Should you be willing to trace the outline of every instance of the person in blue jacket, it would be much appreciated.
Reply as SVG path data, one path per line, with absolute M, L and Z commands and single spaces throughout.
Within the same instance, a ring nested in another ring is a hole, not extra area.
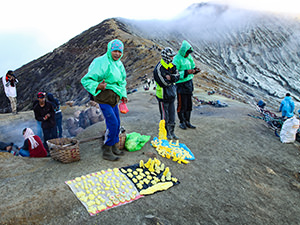
M 285 118 L 290 118 L 295 115 L 294 114 L 293 112 L 295 108 L 295 107 L 294 103 L 290 95 L 290 93 L 287 93 L 284 99 L 281 103 L 279 110 L 279 112 L 282 112 L 282 117 Z

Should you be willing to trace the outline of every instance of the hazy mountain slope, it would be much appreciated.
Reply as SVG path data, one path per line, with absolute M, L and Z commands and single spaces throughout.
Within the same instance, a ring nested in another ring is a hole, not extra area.
M 159 49 L 154 42 L 131 35 L 129 30 L 128 32 L 122 23 L 115 19 L 108 19 L 82 33 L 56 49 L 52 52 L 45 55 L 31 62 L 16 70 L 16 73 L 20 82 L 17 87 L 18 95 L 18 108 L 24 110 L 32 109 L 32 102 L 36 97 L 36 93 L 40 91 L 52 92 L 63 103 L 70 100 L 74 100 L 77 103 L 81 104 L 86 102 L 89 96 L 82 86 L 80 80 L 87 72 L 88 67 L 93 59 L 105 53 L 107 49 L 108 42 L 115 38 L 121 39 L 125 45 L 125 52 L 122 60 L 126 68 L 128 87 L 133 86 L 137 81 L 138 77 L 142 77 L 147 73 L 152 71 L 159 56 Z M 4 96 L 3 87 L 0 91 L 0 106 L 2 113 L 9 110 L 8 103 L 8 99 Z
M 120 38 L 125 44 L 125 52 L 122 60 L 126 68 L 127 74 L 128 89 L 136 86 L 146 74 L 151 77 L 154 67 L 160 58 L 160 49 L 169 46 L 178 51 L 183 39 L 188 40 L 194 48 L 194 57 L 198 66 L 202 69 L 202 73 L 196 76 L 194 84 L 207 90 L 215 90 L 232 96 L 246 102 L 253 102 L 262 99 L 277 108 L 280 101 L 286 92 L 290 92 L 299 102 L 300 87 L 299 78 L 300 68 L 299 64 L 300 52 L 300 25 L 299 20 L 278 15 L 265 14 L 249 11 L 231 8 L 222 5 L 206 4 L 194 4 L 181 15 L 170 21 L 136 21 L 124 19 L 109 19 L 85 31 L 51 52 L 27 64 L 16 71 L 20 82 L 18 86 L 18 109 L 26 110 L 32 108 L 31 104 L 37 92 L 42 90 L 55 93 L 60 99 L 62 103 L 72 100 L 79 104 L 86 102 L 89 94 L 81 87 L 80 80 L 87 71 L 89 65 L 94 58 L 105 53 L 107 43 L 114 38 Z M 8 111 L 8 100 L 3 93 L 3 87 L 0 91 L 0 108 L 2 112 Z
M 299 77 L 300 69 L 299 61 L 300 57 L 300 37 L 299 39 L 300 25 L 299 20 L 293 18 L 280 15 L 266 14 L 250 11 L 230 8 L 225 6 L 210 4 L 195 4 L 186 10 L 185 13 L 173 21 L 127 21 L 137 33 L 144 37 L 152 39 L 164 45 L 172 45 L 177 51 L 180 46 L 180 42 L 184 39 L 188 40 L 193 46 L 195 51 L 194 55 L 197 60 L 211 69 L 217 72 L 217 79 L 229 77 L 234 78 L 235 82 L 227 83 L 231 88 L 234 95 L 243 95 L 247 100 L 247 94 L 250 98 L 254 96 L 258 99 L 264 97 L 270 101 L 277 101 L 284 96 L 286 92 L 291 92 L 295 98 L 299 101 L 300 87 Z

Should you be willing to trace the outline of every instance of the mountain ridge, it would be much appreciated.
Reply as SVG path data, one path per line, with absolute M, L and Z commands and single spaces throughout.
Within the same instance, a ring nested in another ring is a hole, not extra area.
M 183 14 L 170 21 L 137 21 L 120 18 L 107 19 L 76 36 L 51 52 L 23 66 L 15 71 L 20 81 L 17 88 L 18 94 L 18 110 L 32 110 L 32 103 L 38 91 L 52 92 L 63 103 L 71 100 L 78 104 L 85 104 L 88 100 L 88 94 L 80 84 L 80 80 L 86 73 L 89 65 L 93 59 L 105 53 L 107 43 L 114 38 L 119 38 L 124 42 L 125 48 L 122 60 L 126 69 L 127 75 L 128 91 L 140 84 L 145 77 L 152 77 L 152 72 L 160 57 L 160 52 L 164 47 L 169 46 L 178 51 L 183 40 L 189 41 L 194 49 L 193 55 L 197 65 L 202 69 L 202 73 L 194 78 L 195 84 L 206 90 L 212 90 L 227 94 L 244 102 L 253 102 L 263 99 L 272 107 L 276 108 L 286 92 L 290 92 L 296 101 L 296 105 L 299 106 L 300 82 L 297 78 L 300 72 L 299 62 L 300 56 L 300 34 L 300 22 L 291 18 L 283 17 L 244 10 L 233 9 L 227 6 L 208 4 L 193 5 Z M 0 113 L 9 112 L 8 101 L 1 88 L 0 93 Z

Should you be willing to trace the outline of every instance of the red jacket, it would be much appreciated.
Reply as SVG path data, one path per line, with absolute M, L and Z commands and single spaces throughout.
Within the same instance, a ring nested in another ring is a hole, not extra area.
M 33 136 L 36 141 L 37 141 L 39 145 L 34 149 L 31 148 L 31 144 L 29 140 L 28 143 L 30 157 L 45 157 L 47 156 L 47 152 L 43 145 L 43 144 L 39 136 L 35 135 Z

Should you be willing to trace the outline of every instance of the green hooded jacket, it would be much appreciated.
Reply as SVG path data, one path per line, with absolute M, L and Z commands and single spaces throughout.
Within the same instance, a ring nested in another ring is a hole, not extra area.
M 105 83 L 107 83 L 106 89 L 110 89 L 120 96 L 120 98 L 125 97 L 127 98 L 126 83 L 126 72 L 123 63 L 119 60 L 123 57 L 123 52 L 120 58 L 116 61 L 112 58 L 111 51 L 111 47 L 113 40 L 108 43 L 107 52 L 103 55 L 99 57 L 95 58 L 89 67 L 88 72 L 81 80 L 83 87 L 90 93 L 94 96 L 96 96 L 102 91 L 100 90 L 96 91 L 98 84 L 105 80 Z
M 190 53 L 187 58 L 184 57 L 186 53 L 189 49 L 193 50 L 192 46 L 185 40 L 182 43 L 180 50 L 179 50 L 177 55 L 174 57 L 173 62 L 176 66 L 179 72 L 180 76 L 180 78 L 178 82 L 175 83 L 182 83 L 192 79 L 194 76 L 194 74 L 189 74 L 185 79 L 184 76 L 184 72 L 185 70 L 194 69 L 195 67 L 195 63 Z

